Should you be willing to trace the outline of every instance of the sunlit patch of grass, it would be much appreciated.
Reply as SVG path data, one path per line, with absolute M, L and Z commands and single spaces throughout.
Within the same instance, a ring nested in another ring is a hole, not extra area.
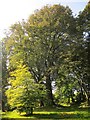
M 21 116 L 15 111 L 11 111 L 13 112 L 4 112 L 2 113 L 2 117 L 7 118 L 20 118 Z
M 74 119 L 83 120 L 81 119 L 86 120 L 88 119 L 89 120 L 90 118 L 88 111 L 88 109 L 78 108 L 70 108 L 56 109 L 52 108 L 52 110 L 50 111 L 46 110 L 48 109 L 44 109 L 42 110 L 41 108 L 41 113 L 39 108 L 39 112 L 34 112 L 34 115 L 35 117 L 41 119 L 39 118 L 44 118 L 44 119 L 48 118 L 61 119 L 71 119 L 72 120 L 72 119 L 76 120 Z
M 71 120 L 89 120 L 90 118 L 89 114 L 90 110 L 90 109 L 84 108 L 51 108 L 47 107 L 49 108 L 40 108 L 34 109 L 34 112 L 32 116 L 27 117 L 26 118 L 25 113 L 23 113 L 20 115 L 16 112 L 18 111 L 8 112 L 2 114 L 3 118 L 17 118 L 21 118 L 21 120 L 24 118 L 28 120 L 28 119 L 33 120 L 56 120 L 54 119 L 61 120 L 59 119 L 68 120 L 66 119 Z M 16 119 L 12 119 L 14 120 Z
M 10 112 L 12 111 L 8 112 L 3 112 L 2 114 L 2 118 L 33 118 L 33 116 L 27 117 L 24 116 L 25 113 L 23 113 L 20 115 L 16 110 L 14 111 Z

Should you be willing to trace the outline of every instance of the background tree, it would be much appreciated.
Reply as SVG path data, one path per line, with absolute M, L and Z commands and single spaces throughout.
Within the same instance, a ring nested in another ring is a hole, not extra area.
M 7 54 L 5 46 L 5 41 L 3 38 L 2 43 L 2 48 L 1 46 L 2 50 L 2 70 L 1 68 L 2 74 L 2 111 L 5 111 L 9 109 L 9 105 L 7 103 L 7 95 L 6 97 L 5 93 L 7 89 L 8 84 L 7 80 L 8 76 L 7 61 Z
M 77 28 L 79 35 L 79 41 L 80 39 L 82 40 L 78 46 L 79 51 L 78 52 L 80 63 L 78 66 L 79 66 L 77 71 L 79 72 L 80 77 L 79 81 L 80 80 L 79 82 L 81 82 L 81 86 L 83 90 L 86 94 L 87 100 L 88 100 L 88 104 L 90 104 L 89 101 L 90 103 L 90 81 L 89 83 L 90 79 L 90 48 L 89 50 L 90 46 L 90 40 L 87 40 L 86 37 L 86 33 L 87 35 L 90 30 L 90 3 L 89 1 L 85 8 L 79 15 L 77 19 L 78 26 Z

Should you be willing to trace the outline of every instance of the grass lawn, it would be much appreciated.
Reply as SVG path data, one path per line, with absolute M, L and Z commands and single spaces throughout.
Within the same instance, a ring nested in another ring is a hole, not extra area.
M 28 117 L 24 116 L 24 114 L 19 115 L 17 112 L 17 111 L 8 112 L 2 113 L 2 120 L 14 120 L 18 119 L 19 120 L 24 120 L 22 119 L 27 120 L 57 120 L 55 119 L 59 120 L 63 119 L 61 120 L 90 120 L 90 108 L 73 108 L 67 107 L 69 108 L 40 108 L 34 109 L 34 111 L 33 115 Z

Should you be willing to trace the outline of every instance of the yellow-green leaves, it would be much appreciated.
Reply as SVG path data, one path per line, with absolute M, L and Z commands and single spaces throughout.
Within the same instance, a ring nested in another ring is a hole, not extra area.
M 7 91 L 6 90 L 6 94 L 8 99 L 9 104 L 13 107 L 16 107 L 20 105 L 20 104 L 24 104 L 22 103 L 23 95 L 25 92 L 28 93 L 30 92 L 33 91 L 33 89 L 30 91 L 29 88 L 29 87 L 34 85 L 34 81 L 31 76 L 30 72 L 29 72 L 27 67 L 24 65 L 22 65 L 22 61 L 17 67 L 15 71 L 14 69 L 14 71 L 10 73 L 10 76 L 9 81 L 10 85 Z M 30 95 L 29 95 L 26 97 L 30 99 Z M 26 88 L 26 92 L 25 90 Z M 27 99 L 26 100 L 27 102 Z
M 30 109 L 30 105 L 31 106 L 37 103 L 38 99 L 42 97 L 43 92 L 39 89 L 44 87 L 41 85 L 39 88 L 39 84 L 36 84 L 33 78 L 32 77 L 32 76 L 28 70 L 28 66 L 27 68 L 22 62 L 20 63 L 19 63 L 16 69 L 12 72 L 10 72 L 10 76 L 9 81 L 10 86 L 8 86 L 8 91 L 7 89 L 6 93 L 8 100 L 8 102 L 12 108 L 14 108 L 21 109 L 22 107 L 22 111 L 26 112 L 26 109 Z

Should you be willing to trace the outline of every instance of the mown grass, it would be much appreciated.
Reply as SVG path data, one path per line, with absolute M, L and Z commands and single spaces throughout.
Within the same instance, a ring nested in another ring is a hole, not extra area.
M 57 120 L 55 119 L 59 120 L 63 119 L 61 120 L 90 120 L 90 108 L 69 108 L 71 107 L 65 108 L 53 108 L 47 107 L 49 108 L 41 108 L 37 109 L 39 108 L 34 109 L 34 112 L 32 116 L 27 117 L 23 114 L 20 115 L 16 112 L 18 111 L 6 112 L 2 114 L 2 120 L 16 120 L 16 119 L 20 120 L 24 119 L 25 120 Z

